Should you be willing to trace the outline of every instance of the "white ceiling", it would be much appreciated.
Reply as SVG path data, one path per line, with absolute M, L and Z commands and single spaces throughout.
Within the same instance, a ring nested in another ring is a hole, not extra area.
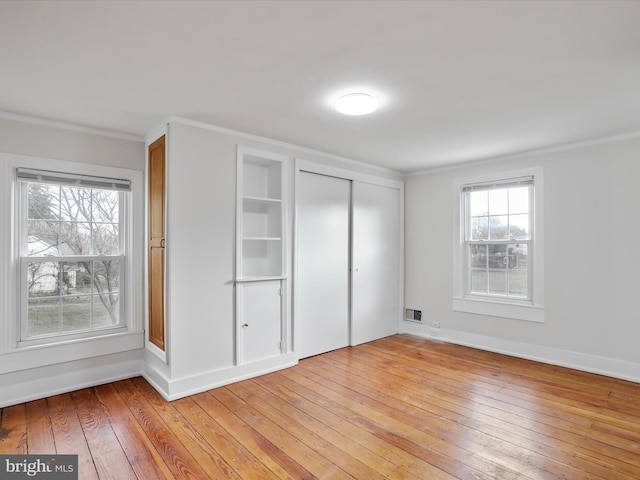
M 640 1 L 539 2 L 517 1 L 359 1 L 202 1 L 170 1 L 0 2 L 0 110 L 143 136 L 172 114 L 279 140 L 407 172 L 458 162 L 466 162 L 614 135 L 640 131 Z M 378 112 L 364 117 L 347 117 L 333 111 L 330 100 L 352 88 L 376 94 L 382 104 Z

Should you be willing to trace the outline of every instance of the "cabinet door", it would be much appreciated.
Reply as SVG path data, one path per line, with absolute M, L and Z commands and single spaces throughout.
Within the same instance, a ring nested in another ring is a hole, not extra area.
M 351 344 L 355 345 L 398 333 L 399 327 L 399 189 L 359 182 L 353 183 L 352 272 L 352 331 Z
M 242 309 L 240 330 L 242 351 L 241 356 L 241 364 L 275 356 L 281 353 L 282 328 L 281 321 L 281 284 L 279 280 L 270 282 L 256 282 L 239 284 L 237 293 L 240 297 L 240 304 Z
M 165 349 L 164 291 L 165 287 L 164 271 L 165 267 L 165 151 L 165 137 L 163 136 L 149 146 L 148 167 L 148 261 L 149 341 L 161 349 Z

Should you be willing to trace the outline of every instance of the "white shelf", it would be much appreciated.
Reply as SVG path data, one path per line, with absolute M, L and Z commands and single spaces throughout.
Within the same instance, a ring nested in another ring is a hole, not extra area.
M 281 203 L 282 200 L 279 198 L 256 197 L 249 196 L 244 196 L 243 199 L 244 201 L 260 203 Z
M 280 241 L 282 237 L 243 237 L 244 242 L 245 241 Z
M 283 163 L 287 158 L 271 153 L 241 148 L 238 157 L 238 187 L 237 276 L 242 278 L 247 277 L 271 277 L 284 275 L 283 218 L 284 214 L 283 189 Z
M 234 279 L 236 283 L 246 283 L 266 281 L 278 281 L 283 280 L 287 278 L 287 276 L 256 276 L 252 277 L 246 277 Z

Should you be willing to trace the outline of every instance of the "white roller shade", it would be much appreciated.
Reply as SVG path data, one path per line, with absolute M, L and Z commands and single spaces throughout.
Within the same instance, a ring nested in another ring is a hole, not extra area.
M 23 168 L 17 168 L 17 177 L 18 181 L 70 186 L 89 188 L 95 188 L 108 190 L 127 191 L 131 191 L 131 180 L 82 175 Z

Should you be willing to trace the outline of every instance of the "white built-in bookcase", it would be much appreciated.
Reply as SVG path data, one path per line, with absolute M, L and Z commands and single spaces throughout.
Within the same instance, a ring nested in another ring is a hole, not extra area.
M 236 363 L 241 364 L 264 359 L 283 353 L 285 323 L 284 318 L 284 292 L 286 288 L 285 243 L 285 226 L 286 182 L 284 181 L 288 157 L 270 152 L 239 146 L 237 160 L 237 207 L 236 230 Z

